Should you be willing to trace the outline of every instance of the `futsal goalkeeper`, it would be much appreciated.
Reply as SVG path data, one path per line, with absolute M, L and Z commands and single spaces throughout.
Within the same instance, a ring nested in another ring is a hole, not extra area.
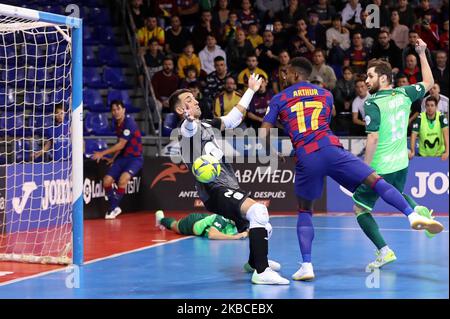
M 192 235 L 204 237 L 214 240 L 231 240 L 244 239 L 248 237 L 248 230 L 239 233 L 234 222 L 217 214 L 197 213 L 192 213 L 185 217 L 178 220 L 171 218 L 165 217 L 162 210 L 158 210 L 155 214 L 156 222 L 156 226 L 162 229 L 168 229 L 183 235 Z

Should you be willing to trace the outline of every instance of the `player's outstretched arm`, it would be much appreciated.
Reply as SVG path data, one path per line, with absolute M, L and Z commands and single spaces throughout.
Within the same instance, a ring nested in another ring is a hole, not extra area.
M 237 105 L 225 116 L 221 117 L 222 122 L 221 129 L 223 130 L 227 128 L 230 129 L 236 128 L 242 121 L 243 117 L 245 114 L 252 99 L 254 94 L 258 91 L 261 85 L 262 79 L 256 74 L 252 74 L 249 79 L 248 84 L 248 88 Z
M 444 161 L 448 159 L 449 155 L 449 131 L 448 127 L 444 127 L 442 130 L 443 132 L 445 148 L 445 152 L 442 154 L 441 159 L 442 160 Z
M 118 142 L 119 143 L 117 143 L 111 147 L 103 151 L 99 152 L 94 152 L 92 159 L 97 161 L 97 163 L 105 156 L 111 154 L 113 154 L 120 151 L 124 148 L 127 143 L 127 140 L 122 138 L 120 138 Z
M 434 84 L 434 80 L 430 66 L 428 62 L 427 56 L 426 53 L 427 46 L 425 42 L 421 39 L 418 39 L 416 43 L 416 52 L 418 53 L 420 61 L 421 67 L 422 78 L 423 78 L 422 82 L 421 82 L 425 88 L 426 91 L 429 91 Z
M 221 232 L 214 227 L 211 227 L 208 233 L 208 239 L 215 240 L 232 240 L 243 239 L 247 238 L 248 234 L 248 232 L 239 233 L 234 235 L 229 235 L 221 233 Z

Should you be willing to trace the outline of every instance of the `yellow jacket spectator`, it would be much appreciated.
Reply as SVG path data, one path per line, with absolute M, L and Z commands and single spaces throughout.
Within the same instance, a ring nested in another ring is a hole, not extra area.
M 178 68 L 178 74 L 181 79 L 184 79 L 186 76 L 185 72 L 185 68 L 190 65 L 196 66 L 195 67 L 197 71 L 197 74 L 200 74 L 201 66 L 201 62 L 199 58 L 194 52 L 194 48 L 192 44 L 193 43 L 188 43 L 185 47 L 182 54 L 180 56 L 178 60 L 177 66 Z
M 219 94 L 215 100 L 214 107 L 214 113 L 215 117 L 219 117 L 227 115 L 239 102 L 241 98 L 241 94 L 236 91 L 236 85 L 235 81 L 233 77 L 230 76 L 225 79 L 224 91 Z
M 247 56 L 246 65 L 247 63 L 247 68 L 241 71 L 238 76 L 238 83 L 239 89 L 244 91 L 246 90 L 248 86 L 247 87 L 248 80 L 251 74 L 255 73 L 259 75 L 264 76 L 265 79 L 269 79 L 267 73 L 263 70 L 257 67 L 258 66 L 258 62 L 257 58 L 255 54 L 251 54 Z
M 144 47 L 146 47 L 149 45 L 149 41 L 153 38 L 157 39 L 160 46 L 164 47 L 165 41 L 165 34 L 163 29 L 157 25 L 157 21 L 156 17 L 148 17 L 145 21 L 145 25 L 144 27 L 139 29 L 137 33 L 137 39 L 140 45 Z
M 263 43 L 263 39 L 261 35 L 258 34 L 258 28 L 257 24 L 251 24 L 249 27 L 249 33 L 247 37 L 247 38 L 251 43 L 254 49 L 256 49 L 259 45 Z
M 444 114 L 441 114 L 437 109 L 437 98 L 431 96 L 426 99 L 426 111 L 421 113 L 415 121 L 413 125 L 411 137 L 411 148 L 409 156 L 410 160 L 415 154 L 415 149 L 416 139 L 419 138 L 419 155 L 426 157 L 441 157 L 442 160 L 448 160 L 449 150 L 448 121 Z

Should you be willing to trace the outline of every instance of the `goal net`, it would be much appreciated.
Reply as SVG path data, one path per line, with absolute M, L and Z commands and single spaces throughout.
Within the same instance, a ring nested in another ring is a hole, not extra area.
M 82 175 L 82 170 L 74 170 L 74 134 L 81 134 L 72 130 L 75 119 L 73 109 L 74 89 L 74 79 L 73 28 L 69 24 L 45 22 L 58 15 L 46 14 L 47 19 L 42 19 L 42 14 L 37 11 L 0 5 L 0 260 L 65 264 L 72 263 L 73 252 L 74 172 Z

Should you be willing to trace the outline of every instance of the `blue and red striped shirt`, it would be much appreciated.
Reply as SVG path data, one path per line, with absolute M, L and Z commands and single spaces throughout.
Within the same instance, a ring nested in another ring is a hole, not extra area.
M 334 145 L 342 147 L 338 137 L 334 135 L 329 126 L 333 105 L 333 97 L 330 91 L 313 84 L 306 82 L 299 82 L 287 88 L 273 97 L 263 121 L 272 124 L 274 127 L 278 118 L 284 127 L 286 133 L 289 135 L 297 154 L 308 154 L 328 145 Z
M 125 120 L 119 125 L 114 119 L 114 125 L 116 134 L 118 138 L 122 138 L 128 140 L 124 148 L 119 155 L 123 157 L 141 157 L 143 148 L 142 144 L 141 133 L 136 123 L 130 115 L 126 115 Z

